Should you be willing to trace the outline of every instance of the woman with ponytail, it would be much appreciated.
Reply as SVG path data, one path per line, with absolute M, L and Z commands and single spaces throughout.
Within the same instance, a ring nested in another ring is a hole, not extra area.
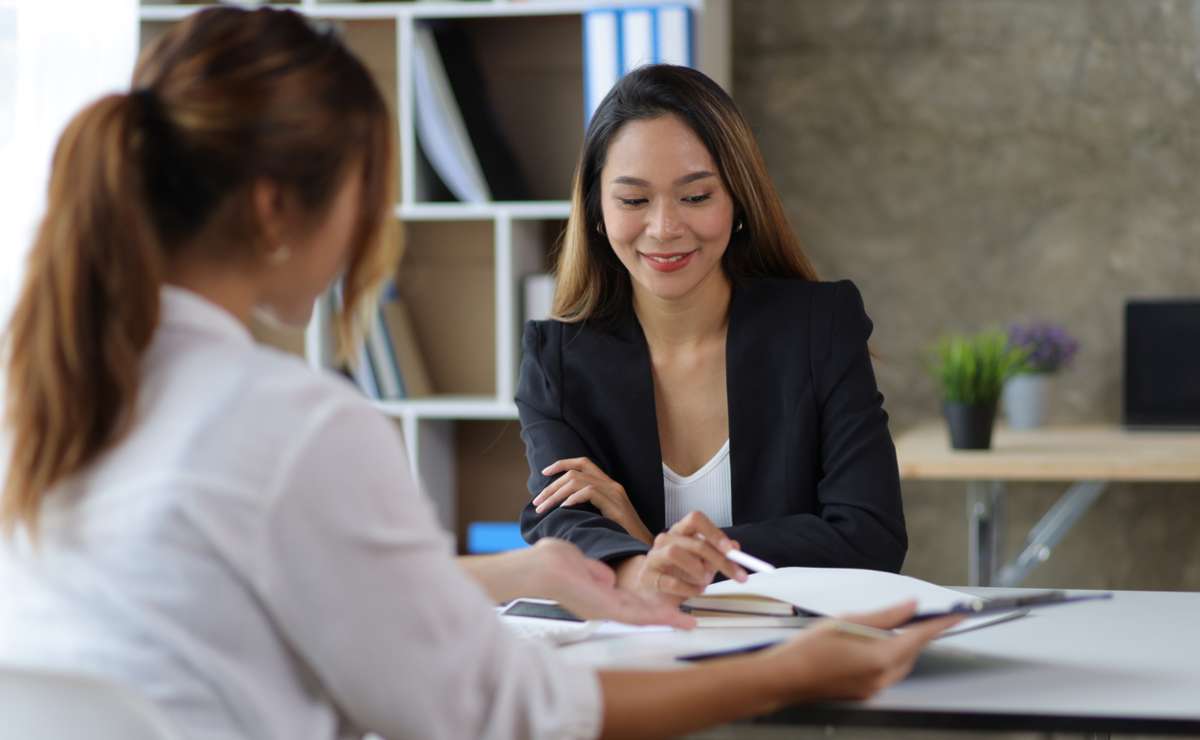
M 391 738 L 580 737 L 678 733 L 798 699 L 865 695 L 906 673 L 921 646 L 945 623 L 924 625 L 893 639 L 868 643 L 822 627 L 764 654 L 655 676 L 650 688 L 624 673 L 570 670 L 550 650 L 514 639 L 494 617 L 492 603 L 520 595 L 553 597 L 586 616 L 687 625 L 691 620 L 667 605 L 614 588 L 614 573 L 559 539 L 510 555 L 455 561 L 427 501 L 413 484 L 396 430 L 342 380 L 314 372 L 300 360 L 254 344 L 246 327 L 255 313 L 298 327 L 307 321 L 314 301 L 340 274 L 345 305 L 338 319 L 342 353 L 351 356 L 358 338 L 355 319 L 398 258 L 390 230 L 394 157 L 390 114 L 362 64 L 337 39 L 289 11 L 222 8 L 195 12 L 147 48 L 135 71 L 131 93 L 103 98 L 79 113 L 63 134 L 54 158 L 48 204 L 4 345 L 6 455 L 0 463 L 0 662 L 94 673 L 144 692 L 191 738 L 332 738 L 370 730 Z M 864 619 L 885 628 L 912 614 L 909 604 Z

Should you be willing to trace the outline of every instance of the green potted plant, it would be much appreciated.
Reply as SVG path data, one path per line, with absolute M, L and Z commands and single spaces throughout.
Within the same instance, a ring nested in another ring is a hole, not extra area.
M 940 386 L 944 414 L 948 424 L 951 444 L 954 449 L 989 449 L 998 401 L 1007 380 L 1022 368 L 1028 350 L 1010 345 L 1006 332 L 990 330 L 973 335 L 954 335 L 940 338 L 934 351 L 932 371 Z

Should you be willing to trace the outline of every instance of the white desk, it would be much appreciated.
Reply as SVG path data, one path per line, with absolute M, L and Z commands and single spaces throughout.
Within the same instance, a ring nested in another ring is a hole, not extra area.
M 1200 735 L 1200 593 L 1182 593 L 1118 591 L 1111 600 L 1044 608 L 1021 618 L 941 640 L 925 652 L 912 676 L 869 701 L 794 706 L 753 721 L 772 724 L 1063 732 Z M 651 667 L 680 664 L 669 657 L 674 654 L 757 642 L 789 632 L 778 630 L 705 630 L 688 633 L 648 633 L 592 640 L 561 649 L 564 656 L 596 666 Z M 963 589 L 984 596 L 1020 591 L 1018 589 Z

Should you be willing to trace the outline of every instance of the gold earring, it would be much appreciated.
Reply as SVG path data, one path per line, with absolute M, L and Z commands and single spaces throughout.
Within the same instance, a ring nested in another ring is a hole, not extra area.
M 270 265 L 277 266 L 287 262 L 291 256 L 291 249 L 286 245 L 281 245 L 267 254 L 267 261 Z

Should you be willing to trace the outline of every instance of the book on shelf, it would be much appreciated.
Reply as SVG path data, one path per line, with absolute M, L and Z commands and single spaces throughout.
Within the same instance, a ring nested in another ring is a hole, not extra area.
M 443 186 L 452 197 L 462 202 L 529 200 L 530 189 L 517 161 L 498 124 L 499 119 L 488 95 L 487 82 L 470 34 L 453 21 L 431 21 L 418 24 L 414 30 L 415 47 L 413 56 L 414 106 L 418 145 L 429 168 L 424 170 L 428 177 L 419 179 L 418 200 L 434 200 Z
M 387 328 L 382 305 L 376 307 L 365 341 L 368 358 L 374 371 L 379 391 L 379 398 L 383 400 L 392 400 L 401 399 L 407 396 L 405 385 L 397 355 Z
M 552 311 L 554 294 L 556 285 L 554 275 L 546 273 L 536 273 L 525 276 L 523 280 L 523 295 L 524 317 L 525 321 L 549 319 Z
M 464 120 L 438 49 L 433 29 L 427 24 L 417 24 L 414 30 L 413 71 L 415 124 L 418 143 L 439 178 L 459 201 L 477 203 L 490 201 L 492 196 L 484 177 L 481 165 L 470 140 Z M 429 200 L 429 193 L 425 191 L 416 193 L 418 200 Z
M 693 66 L 693 30 L 691 9 L 682 4 L 671 3 L 646 7 L 622 8 L 603 8 L 587 11 L 584 15 L 584 85 L 585 125 L 608 92 L 625 73 L 645 64 L 662 63 Z
M 416 335 L 406 307 L 393 282 L 388 282 L 382 291 L 355 360 L 339 370 L 360 388 L 365 396 L 373 400 L 394 400 L 432 395 L 433 387 L 416 339 Z M 342 287 L 340 281 L 333 286 L 331 298 L 333 305 L 340 305 L 342 300 Z
M 513 201 L 530 200 L 531 193 L 527 180 L 512 149 L 498 124 L 500 119 L 492 102 L 483 69 L 470 34 L 458 23 L 442 22 L 432 25 L 435 41 L 452 94 L 455 99 L 464 124 L 469 142 L 478 159 L 483 175 L 492 199 L 499 201 Z
M 394 285 L 390 283 L 382 294 L 379 308 L 383 332 L 386 336 L 387 344 L 391 349 L 396 369 L 406 398 L 415 398 L 433 395 L 435 390 L 420 347 L 408 307 Z
M 366 343 L 360 346 L 356 362 L 352 363 L 349 369 L 350 376 L 367 398 L 377 400 L 382 398 L 378 382 L 370 358 Z

